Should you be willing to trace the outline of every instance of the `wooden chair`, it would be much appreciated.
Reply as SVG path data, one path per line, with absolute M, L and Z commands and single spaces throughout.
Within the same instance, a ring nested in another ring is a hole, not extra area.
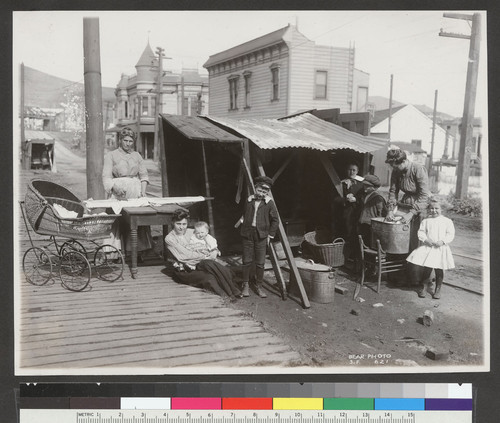
M 405 260 L 401 259 L 392 259 L 382 248 L 380 240 L 376 240 L 377 249 L 372 249 L 365 244 L 361 235 L 358 235 L 359 240 L 360 252 L 361 279 L 355 290 L 354 299 L 358 296 L 359 292 L 365 281 L 366 271 L 369 269 L 374 270 L 377 277 L 377 287 L 376 292 L 379 293 L 381 284 L 382 274 L 387 273 L 396 272 L 402 270 L 405 264 Z

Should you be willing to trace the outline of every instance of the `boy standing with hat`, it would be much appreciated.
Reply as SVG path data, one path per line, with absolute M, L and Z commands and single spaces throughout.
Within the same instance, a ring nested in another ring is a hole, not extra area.
M 243 239 L 243 253 L 242 257 L 243 265 L 243 286 L 242 293 L 244 297 L 249 297 L 249 285 L 250 267 L 254 263 L 256 267 L 256 293 L 262 298 L 268 297 L 262 288 L 264 272 L 264 268 L 267 246 L 269 242 L 275 235 L 278 228 L 279 221 L 277 209 L 275 204 L 269 193 L 273 183 L 272 179 L 266 176 L 259 176 L 254 179 L 255 189 L 255 194 L 250 196 L 245 204 L 244 214 L 240 220 L 235 225 L 236 228 L 241 225 L 240 233 Z

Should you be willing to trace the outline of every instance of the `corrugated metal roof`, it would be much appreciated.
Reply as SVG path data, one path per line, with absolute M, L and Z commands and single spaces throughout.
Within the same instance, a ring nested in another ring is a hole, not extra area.
M 363 153 L 376 151 L 387 146 L 387 141 L 374 137 L 360 135 L 306 113 L 294 117 L 281 120 L 271 119 L 244 119 L 240 120 L 223 117 L 206 116 L 207 119 L 232 129 L 250 140 L 262 149 L 293 148 L 305 148 L 323 151 L 331 151 L 341 149 L 351 149 Z
M 283 39 L 284 33 L 290 28 L 290 24 L 288 26 L 267 34 L 224 51 L 211 55 L 203 67 L 207 68 L 214 65 L 239 56 L 242 54 L 247 54 L 253 51 L 275 44 Z
M 44 131 L 25 130 L 25 139 L 26 141 L 37 140 L 45 140 L 48 142 L 55 141 L 54 137 L 51 136 Z
M 203 118 L 198 117 L 162 114 L 162 118 L 174 127 L 186 137 L 195 140 L 227 142 L 241 142 L 243 139 L 226 131 L 215 125 Z

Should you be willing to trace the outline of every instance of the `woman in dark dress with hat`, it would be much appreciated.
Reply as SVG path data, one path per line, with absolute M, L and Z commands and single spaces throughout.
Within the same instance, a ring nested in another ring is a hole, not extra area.
M 421 214 L 427 207 L 430 196 L 428 177 L 426 168 L 422 165 L 408 160 L 406 153 L 402 150 L 398 149 L 392 149 L 387 152 L 386 162 L 393 168 L 391 175 L 389 194 L 389 204 L 397 205 L 399 211 L 404 213 L 401 222 L 410 224 L 410 251 L 414 249 L 418 246 L 418 238 L 417 234 L 422 218 Z M 400 199 L 400 193 L 403 193 Z

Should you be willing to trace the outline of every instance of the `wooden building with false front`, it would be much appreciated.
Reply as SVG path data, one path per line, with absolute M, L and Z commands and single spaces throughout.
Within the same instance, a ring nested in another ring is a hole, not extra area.
M 336 47 L 320 45 L 304 36 L 293 24 L 224 51 L 211 55 L 204 65 L 209 73 L 209 115 L 236 118 L 278 118 L 309 109 L 320 109 L 339 108 L 341 113 L 366 112 L 369 86 L 369 74 L 355 68 L 355 47 Z

